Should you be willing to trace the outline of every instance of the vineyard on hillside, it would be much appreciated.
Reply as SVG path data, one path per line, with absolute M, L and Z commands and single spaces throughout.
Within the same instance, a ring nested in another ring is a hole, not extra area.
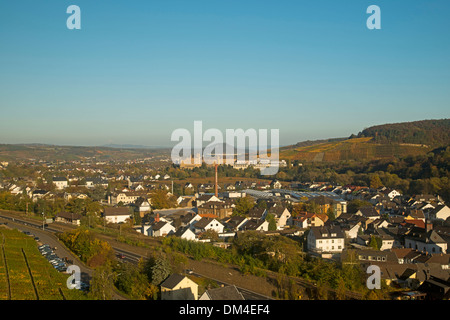
M 68 289 L 66 283 L 68 275 L 58 272 L 40 253 L 37 247 L 37 242 L 32 238 L 15 229 L 11 229 L 1 226 L 0 229 L 0 300 L 76 300 L 83 299 L 84 295 L 78 290 L 72 290 Z

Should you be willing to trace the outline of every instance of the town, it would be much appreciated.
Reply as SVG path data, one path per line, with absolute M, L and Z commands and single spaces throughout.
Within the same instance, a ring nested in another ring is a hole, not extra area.
M 83 160 L 51 162 L 33 159 L 14 164 L 2 161 L 0 173 L 0 209 L 23 213 L 48 226 L 69 225 L 78 228 L 104 230 L 111 228 L 119 231 L 121 235 L 132 234 L 160 240 L 176 249 L 180 240 L 227 250 L 250 255 L 257 267 L 242 262 L 241 269 L 244 273 L 261 274 L 257 270 L 266 269 L 310 280 L 317 290 L 318 286 L 314 278 L 298 271 L 285 271 L 280 265 L 290 266 L 289 261 L 315 261 L 319 263 L 356 266 L 362 276 L 370 265 L 380 266 L 384 290 L 389 293 L 383 299 L 448 299 L 450 292 L 450 207 L 439 194 L 406 194 L 401 190 L 384 186 L 379 178 L 372 179 L 369 185 L 341 184 L 334 182 L 292 181 L 260 176 L 252 165 L 238 163 L 234 166 L 208 166 L 204 164 L 190 167 L 170 164 L 167 160 L 138 159 L 123 161 L 98 161 L 94 157 Z M 197 284 L 189 278 L 189 272 L 173 273 L 160 282 L 159 299 L 209 299 L 229 294 L 234 299 L 243 297 L 237 288 L 237 283 L 207 290 L 199 294 Z M 279 241 L 290 241 L 277 248 L 255 248 L 263 242 L 262 237 Z M 301 171 L 302 163 L 282 160 L 281 172 L 295 166 Z M 298 289 L 295 297 L 312 297 L 311 293 Z M 339 291 L 339 284 L 329 284 L 335 292 Z M 274 298 L 286 299 L 278 293 Z M 343 290 L 351 293 L 351 286 Z M 364 278 L 358 285 L 364 286 Z M 278 262 L 277 268 L 270 265 Z M 372 291 L 372 297 L 379 297 Z

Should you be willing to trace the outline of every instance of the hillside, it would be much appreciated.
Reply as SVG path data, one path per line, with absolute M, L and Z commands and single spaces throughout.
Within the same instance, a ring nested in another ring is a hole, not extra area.
M 353 135 L 348 139 L 330 139 L 316 143 L 312 142 L 301 143 L 280 149 L 280 158 L 293 161 L 296 160 L 307 162 L 325 162 L 346 161 L 350 160 L 361 161 L 384 159 L 392 159 L 410 156 L 422 155 L 438 147 L 450 145 L 450 119 L 445 119 L 441 120 L 428 120 L 412 122 L 379 125 L 364 129 L 357 136 Z
M 438 147 L 445 146 L 450 144 L 450 119 L 442 119 L 440 120 L 426 120 L 410 122 L 387 124 L 373 126 L 365 129 L 357 135 L 360 137 L 372 137 L 374 143 L 396 143 L 426 145 L 433 148 Z
M 18 145 L 0 144 L 0 160 L 5 161 L 37 160 L 50 161 L 64 161 L 83 160 L 95 158 L 97 161 L 118 160 L 130 160 L 140 158 L 140 159 L 149 157 L 166 156 L 170 155 L 170 151 L 166 149 L 125 149 L 102 147 L 89 147 L 67 146 L 60 146 L 36 144 L 32 144 L 28 145 L 24 144 Z

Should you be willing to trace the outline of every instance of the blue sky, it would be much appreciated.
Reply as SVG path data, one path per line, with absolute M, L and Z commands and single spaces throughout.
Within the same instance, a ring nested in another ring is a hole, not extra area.
M 171 132 L 179 127 L 193 131 L 193 120 L 202 120 L 204 129 L 211 128 L 280 129 L 280 144 L 285 145 L 305 140 L 347 136 L 375 124 L 431 119 L 448 118 L 450 95 L 450 38 L 449 1 L 320 0 L 316 1 L 216 0 L 103 1 L 71 0 L 12 1 L 0 0 L 0 143 L 46 143 L 68 145 L 136 144 L 152 146 L 170 145 Z M 366 28 L 367 8 L 371 3 L 381 7 L 381 30 L 370 30 Z M 72 3 L 81 8 L 81 30 L 70 30 L 66 28 L 67 8 Z

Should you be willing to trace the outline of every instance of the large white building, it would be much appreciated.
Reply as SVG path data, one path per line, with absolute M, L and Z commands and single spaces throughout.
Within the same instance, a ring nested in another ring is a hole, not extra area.
M 63 177 L 53 177 L 53 183 L 59 191 L 60 190 L 61 190 L 67 187 L 68 187 L 68 182 L 67 178 Z
M 337 226 L 321 226 L 319 227 L 312 227 L 308 233 L 307 242 L 307 248 L 309 252 L 314 253 L 320 254 L 327 253 L 339 253 L 343 251 L 345 246 L 344 242 L 345 240 L 345 235 L 341 228 Z

